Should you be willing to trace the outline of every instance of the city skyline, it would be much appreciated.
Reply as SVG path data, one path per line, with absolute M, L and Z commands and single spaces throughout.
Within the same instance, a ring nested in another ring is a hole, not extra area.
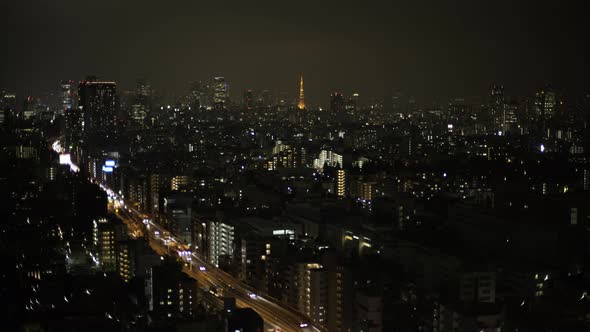
M 590 70 L 585 8 L 573 3 L 443 1 L 369 1 L 223 2 L 127 0 L 80 1 L 0 0 L 2 44 L 0 67 L 0 303 L 10 304 L 2 309 L 1 331 L 169 332 L 182 331 L 245 332 L 590 332 Z
M 179 94 L 186 90 L 187 82 L 222 75 L 232 84 L 232 95 L 248 89 L 292 91 L 297 73 L 304 72 L 307 79 L 306 92 L 309 101 L 319 102 L 333 91 L 357 92 L 362 96 L 384 96 L 400 90 L 424 100 L 479 96 L 493 82 L 503 83 L 519 96 L 548 84 L 572 93 L 587 91 L 588 53 L 582 46 L 587 36 L 580 16 L 583 11 L 574 4 L 536 6 L 532 2 L 481 4 L 458 2 L 451 6 L 386 3 L 379 4 L 382 10 L 376 11 L 376 7 L 326 2 L 319 5 L 304 1 L 298 3 L 298 10 L 264 2 L 255 8 L 242 4 L 208 4 L 201 6 L 186 3 L 170 6 L 141 1 L 141 7 L 132 1 L 122 3 L 111 1 L 83 5 L 73 1 L 50 3 L 27 1 L 1 4 L 1 10 L 7 14 L 0 27 L 8 33 L 4 41 L 11 51 L 0 54 L 0 86 L 25 94 L 50 89 L 62 80 L 82 78 L 89 74 L 116 81 L 124 88 L 132 88 L 136 77 L 148 77 L 154 86 Z

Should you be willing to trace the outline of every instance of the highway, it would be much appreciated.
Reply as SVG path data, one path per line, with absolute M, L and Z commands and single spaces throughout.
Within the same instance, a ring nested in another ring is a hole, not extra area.
M 306 332 L 326 332 L 325 328 L 312 323 L 306 316 L 281 304 L 276 300 L 262 294 L 258 294 L 256 290 L 206 261 L 183 245 L 167 230 L 152 221 L 147 214 L 141 212 L 120 198 L 118 194 L 95 179 L 90 180 L 98 184 L 109 196 L 109 207 L 116 212 L 117 216 L 127 225 L 129 233 L 133 238 L 143 237 L 147 233 L 150 246 L 159 254 L 179 257 L 186 263 L 183 271 L 198 282 L 200 288 L 214 292 L 221 302 L 223 297 L 234 297 L 238 307 L 249 307 L 256 311 L 264 320 L 267 331 Z M 63 152 L 58 140 L 52 146 L 55 151 L 59 153 Z M 70 161 L 69 164 L 72 171 L 76 172 L 79 168 Z

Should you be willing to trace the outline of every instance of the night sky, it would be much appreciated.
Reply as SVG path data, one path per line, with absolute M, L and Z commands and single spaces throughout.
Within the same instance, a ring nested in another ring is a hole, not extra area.
M 325 104 L 331 91 L 358 92 L 363 96 L 386 95 L 399 88 L 426 101 L 431 99 L 485 94 L 493 82 L 503 82 L 510 94 L 526 94 L 548 82 L 559 88 L 580 91 L 589 87 L 589 30 L 582 5 L 561 1 L 548 5 L 540 1 L 419 1 L 268 1 L 234 1 L 42 0 L 0 0 L 0 87 L 32 92 L 56 88 L 62 79 L 82 79 L 87 73 L 118 81 L 122 88 L 132 88 L 137 77 L 147 76 L 155 88 L 184 93 L 188 80 L 206 80 L 215 75 L 223 75 L 229 80 L 234 97 L 246 88 L 281 90 L 297 95 L 298 73 L 305 72 L 308 101 Z

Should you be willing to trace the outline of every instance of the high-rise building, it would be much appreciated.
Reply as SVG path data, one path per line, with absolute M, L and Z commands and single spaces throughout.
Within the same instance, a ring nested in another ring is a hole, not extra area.
M 154 313 L 158 316 L 165 319 L 184 318 L 191 318 L 197 315 L 197 293 L 198 289 L 197 282 L 183 273 L 173 264 L 163 264 L 165 265 L 153 267 L 150 278 L 147 283 L 148 292 L 149 296 L 148 301 L 153 304 Z
M 117 243 L 117 272 L 119 276 L 123 281 L 128 282 L 135 277 L 145 278 L 150 272 L 153 267 L 158 265 L 162 262 L 160 256 L 150 248 L 148 242 L 143 239 L 130 240 L 121 241 Z
M 346 171 L 343 169 L 339 169 L 337 172 L 337 196 L 342 197 L 346 196 Z
M 557 97 L 556 92 L 549 86 L 547 86 L 535 94 L 534 111 L 537 118 L 544 121 L 552 119 L 556 115 L 557 107 Z
M 210 263 L 219 266 L 220 260 L 221 260 L 233 257 L 233 245 L 235 234 L 235 226 L 219 221 L 210 221 L 208 227 L 208 242 L 209 249 L 208 254 Z
M 374 181 L 367 181 L 363 179 L 357 179 L 351 183 L 350 190 L 350 195 L 364 202 L 373 200 L 376 188 L 377 183 Z
M 501 85 L 493 85 L 490 95 L 490 115 L 494 125 L 494 128 L 501 130 L 503 123 L 504 99 L 504 87 Z
M 259 94 L 258 99 L 258 103 L 262 106 L 266 107 L 270 107 L 273 102 L 271 92 L 267 89 L 265 89 Z
M 214 109 L 218 110 L 222 110 L 227 109 L 227 105 L 229 97 L 229 87 L 224 77 L 219 76 L 214 78 L 213 90 L 214 92 L 213 97 Z
M 23 104 L 23 108 L 21 114 L 19 114 L 19 118 L 22 120 L 32 120 L 36 117 L 37 111 L 37 105 L 39 104 L 39 100 L 38 99 L 31 96 L 28 96 L 24 99 Z
M 136 94 L 137 98 L 143 102 L 148 102 L 152 95 L 152 90 L 151 86 L 146 78 L 141 78 L 137 80 L 137 87 Z
M 135 94 L 135 100 L 131 106 L 131 110 L 130 114 L 131 118 L 140 128 L 144 127 L 146 118 L 151 109 L 151 102 L 152 90 L 150 85 L 145 78 L 142 78 L 137 80 L 137 86 Z
M 164 199 L 165 203 L 165 211 L 168 217 L 170 217 L 170 227 L 172 232 L 177 235 L 178 239 L 188 244 L 191 242 L 191 235 L 192 203 L 192 194 L 179 192 L 173 192 Z
M 253 93 L 251 89 L 249 89 L 245 91 L 243 97 L 243 106 L 244 110 L 252 110 L 254 107 L 254 102 Z
M 12 121 L 16 113 L 16 95 L 7 91 L 0 91 L 0 131 L 5 130 L 9 130 Z
M 147 110 L 145 106 L 139 103 L 134 103 L 136 104 L 131 105 L 130 114 L 131 119 L 140 127 L 141 127 L 145 124 L 145 120 L 147 116 Z
M 6 91 L 2 91 L 0 97 L 0 108 L 5 110 L 9 110 L 13 113 L 16 112 L 16 106 L 17 104 L 16 99 L 16 95 L 13 93 Z
M 323 169 L 325 165 L 332 167 L 341 166 L 343 165 L 343 156 L 332 151 L 326 150 L 322 150 L 316 160 L 315 158 L 313 164 L 316 169 L 321 170 Z
M 273 157 L 272 161 L 275 168 L 296 168 L 304 166 L 307 164 L 307 156 L 305 148 L 299 147 L 293 147 L 286 145 L 282 145 L 287 148 L 282 149 L 276 153 Z M 278 149 L 276 145 L 273 149 L 274 150 Z
M 352 115 L 356 114 L 358 110 L 358 103 L 359 95 L 358 93 L 354 93 L 352 97 L 348 99 L 346 103 L 345 108 L 347 114 Z
M 120 220 L 107 218 L 102 217 L 94 220 L 93 235 L 94 244 L 96 253 L 95 258 L 99 263 L 103 271 L 112 272 L 116 271 L 117 261 L 117 242 L 126 239 L 126 227 Z
M 212 102 L 210 94 L 210 88 L 207 84 L 200 81 L 190 81 L 189 84 L 189 103 L 191 108 L 196 109 L 210 107 L 212 106 Z
M 173 176 L 171 180 L 171 185 L 170 187 L 172 191 L 182 191 L 186 192 L 189 186 L 191 181 L 191 177 L 187 175 L 176 175 L 178 176 Z
M 81 109 L 77 107 L 73 108 L 64 110 L 65 124 L 65 148 L 69 151 L 82 140 L 83 122 L 83 115 Z
M 325 325 L 329 331 L 334 331 L 341 332 L 350 331 L 352 326 L 352 322 L 354 299 L 352 274 L 349 268 L 341 264 L 333 254 L 325 254 L 322 258 L 323 265 L 328 277 L 328 298 L 327 323 Z
M 298 106 L 297 106 L 299 110 L 301 110 L 305 109 L 304 87 L 304 85 L 303 74 L 301 74 L 300 79 L 299 97 Z
M 517 123 L 517 119 L 518 105 L 516 102 L 508 102 L 504 104 L 502 110 L 503 110 L 502 115 L 502 124 L 501 129 L 503 133 L 509 132 L 514 129 Z
M 299 262 L 290 266 L 288 275 L 287 275 L 289 287 L 286 288 L 288 292 L 285 296 L 289 304 L 312 319 L 316 323 L 322 325 L 326 325 L 328 305 L 328 275 L 321 264 L 313 262 Z
M 77 108 L 78 97 L 75 82 L 71 80 L 66 80 L 61 82 L 61 99 L 62 109 L 64 113 L 75 108 Z
M 83 128 L 85 137 L 88 142 L 95 144 L 107 144 L 112 143 L 116 140 L 117 130 L 117 106 L 116 83 L 107 81 L 100 81 L 95 77 L 88 77 L 86 80 L 79 83 L 79 105 L 83 114 L 84 124 Z
M 355 299 L 355 323 L 356 327 L 355 331 L 378 332 L 383 331 L 383 300 L 381 295 L 377 289 L 364 289 L 356 292 Z
M 345 109 L 345 100 L 343 95 L 337 92 L 330 95 L 330 110 L 333 114 L 338 115 L 340 115 L 344 113 Z

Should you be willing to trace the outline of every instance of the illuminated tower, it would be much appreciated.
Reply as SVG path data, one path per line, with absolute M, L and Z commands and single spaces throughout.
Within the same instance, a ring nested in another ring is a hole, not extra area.
M 337 196 L 342 197 L 346 196 L 346 171 L 343 169 L 339 169 L 337 172 Z
M 302 110 L 305 109 L 304 92 L 304 86 L 303 75 L 301 75 L 300 80 L 300 89 L 299 96 L 298 109 Z
M 213 89 L 214 93 L 213 95 L 214 109 L 219 110 L 225 110 L 227 107 L 229 96 L 229 87 L 224 77 L 214 77 Z

